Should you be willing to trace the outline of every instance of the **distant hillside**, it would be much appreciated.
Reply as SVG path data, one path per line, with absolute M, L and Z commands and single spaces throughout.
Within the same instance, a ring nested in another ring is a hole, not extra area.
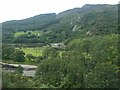
M 95 5 L 94 5 L 89 4 L 85 5 L 81 8 L 76 8 L 65 11 L 60 13 L 56 15 L 55 13 L 46 14 L 42 14 L 29 18 L 22 20 L 11 21 L 5 22 L 3 24 L 3 42 L 6 41 L 13 42 L 14 44 L 14 36 L 13 36 L 15 32 L 24 31 L 38 31 L 43 33 L 39 36 L 40 37 L 36 36 L 33 38 L 31 38 L 33 40 L 37 40 L 36 42 L 46 43 L 57 42 L 65 42 L 71 39 L 76 38 L 82 37 L 86 37 L 86 35 L 92 35 L 90 36 L 99 35 L 104 35 L 113 33 L 117 33 L 117 29 L 118 25 L 117 24 L 118 16 L 117 11 L 118 13 L 117 5 L 106 5 L 108 4 L 100 5 L 101 4 Z M 30 38 L 28 39 L 28 37 L 24 37 L 24 38 L 19 37 L 19 40 L 17 38 L 17 41 L 21 40 L 22 41 L 24 39 L 31 42 Z
M 52 13 L 48 14 L 42 14 L 29 18 L 22 20 L 16 20 L 5 22 L 3 24 L 3 31 L 7 30 L 8 28 L 8 30 L 17 31 L 22 30 L 24 30 L 22 31 L 27 30 L 42 29 L 48 26 L 53 23 L 56 23 L 57 19 L 56 21 L 56 14 L 55 13 Z

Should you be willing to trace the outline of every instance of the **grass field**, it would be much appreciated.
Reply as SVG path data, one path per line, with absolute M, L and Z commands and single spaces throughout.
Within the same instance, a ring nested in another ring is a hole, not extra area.
M 25 51 L 25 55 L 30 54 L 32 54 L 34 56 L 42 56 L 42 52 L 44 51 L 45 47 L 25 47 L 21 49 L 21 51 L 22 49 L 24 53 Z M 18 49 L 20 48 L 15 48 Z
M 23 32 L 17 32 L 13 35 L 16 37 L 26 34 Z
M 21 49 L 25 52 L 25 55 L 30 54 L 32 54 L 34 56 L 42 56 L 42 53 L 45 48 L 46 47 L 36 47 L 30 48 L 26 47 Z M 2 62 L 6 63 L 19 64 L 27 64 L 31 65 L 35 65 L 39 64 L 34 61 L 28 60 L 27 59 L 23 62 L 18 62 L 14 60 L 2 60 Z M 15 48 L 18 49 L 20 48 Z
M 22 48 L 22 49 L 25 53 L 25 55 L 30 54 L 32 54 L 34 56 L 42 56 L 42 53 L 44 49 L 44 47 L 39 47 L 29 48 L 25 47 L 27 48 Z
M 38 36 L 39 34 L 39 36 L 43 33 L 39 31 L 26 31 L 28 32 L 19 31 L 18 33 L 17 31 L 14 35 L 14 37 L 17 37 L 25 34 L 29 34 L 27 33 L 30 32 L 32 33 L 30 34 L 34 34 Z

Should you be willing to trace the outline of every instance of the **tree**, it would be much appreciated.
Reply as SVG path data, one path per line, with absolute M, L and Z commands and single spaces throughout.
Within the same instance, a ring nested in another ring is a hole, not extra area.
M 20 75 L 24 74 L 23 73 L 23 69 L 21 65 L 19 65 L 15 72 Z
M 36 58 L 36 62 L 39 63 L 43 60 L 44 60 L 44 57 L 43 56 L 39 56 Z
M 35 87 L 34 83 L 33 82 L 35 82 L 35 80 L 33 81 L 33 79 L 31 78 L 25 77 L 20 75 L 13 72 L 9 72 L 5 70 L 2 70 L 2 76 L 3 74 L 2 81 L 2 88 L 31 88 Z M 20 71 L 21 73 L 21 68 Z M 19 70 L 18 69 L 18 71 L 19 71 Z M 34 85 L 34 86 L 33 87 L 33 85 Z
M 116 66 L 109 62 L 105 63 L 97 63 L 93 71 L 90 72 L 86 75 L 85 80 L 86 84 L 86 88 L 118 88 L 118 76 L 116 72 L 117 70 Z
M 31 54 L 27 54 L 26 57 L 28 60 L 33 60 L 35 57 Z
M 15 50 L 14 46 L 6 44 L 4 45 L 3 43 L 2 50 L 2 58 L 5 59 L 9 60 L 13 59 L 13 54 Z
M 54 48 L 53 48 L 49 47 L 51 48 L 46 48 L 43 52 L 43 56 L 46 58 L 57 57 L 58 55 L 58 51 Z
M 24 57 L 25 53 L 24 52 L 20 50 L 16 50 L 14 53 L 14 60 L 19 61 L 17 62 L 21 62 L 25 61 L 25 55 Z

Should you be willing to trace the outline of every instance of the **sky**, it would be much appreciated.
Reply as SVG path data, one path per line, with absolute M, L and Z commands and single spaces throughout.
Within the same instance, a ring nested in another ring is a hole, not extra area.
M 118 4 L 119 0 L 0 0 L 0 23 L 5 22 L 3 21 L 15 20 L 19 20 L 31 17 L 36 15 L 48 13 L 54 13 L 58 14 L 60 12 L 70 9 L 75 8 L 79 8 L 86 4 Z

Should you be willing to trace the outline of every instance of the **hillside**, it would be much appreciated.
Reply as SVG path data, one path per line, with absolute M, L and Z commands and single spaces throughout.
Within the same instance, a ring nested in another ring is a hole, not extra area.
M 117 9 L 117 5 L 110 5 L 104 4 L 106 5 L 99 5 L 101 4 L 95 5 L 87 4 L 80 8 L 76 8 L 65 11 L 62 12 L 58 14 L 52 13 L 46 14 L 42 14 L 32 17 L 22 20 L 16 20 L 4 22 L 2 25 L 3 25 L 3 42 L 16 43 L 22 43 L 22 41 L 23 41 L 30 43 L 46 43 L 61 42 L 65 42 L 73 38 L 85 37 L 87 33 L 88 34 L 93 36 L 96 35 L 104 35 L 108 34 L 117 33 L 117 19 L 117 14 L 118 10 Z M 15 37 L 15 33 L 18 32 L 28 32 L 28 31 L 32 32 L 37 31 L 39 35 L 32 35 L 34 34 L 28 35 L 28 33 L 22 34 L 21 36 Z M 36 41 L 33 41 L 34 40 Z
M 76 8 L 65 11 L 58 14 L 52 13 L 46 14 L 42 14 L 32 17 L 23 20 L 9 21 L 3 23 L 3 31 L 2 58 L 4 63 L 28 64 L 37 66 L 34 77 L 26 77 L 21 75 L 24 74 L 22 67 L 16 68 L 14 72 L 8 72 L 11 70 L 8 66 L 9 69 L 2 70 L 3 74 L 3 88 L 61 88 L 120 88 L 118 82 L 120 81 L 118 77 L 120 73 L 120 66 L 118 66 L 119 55 L 118 44 L 118 5 L 106 5 L 108 4 L 100 5 L 101 4 L 95 5 L 88 4 L 80 8 Z

